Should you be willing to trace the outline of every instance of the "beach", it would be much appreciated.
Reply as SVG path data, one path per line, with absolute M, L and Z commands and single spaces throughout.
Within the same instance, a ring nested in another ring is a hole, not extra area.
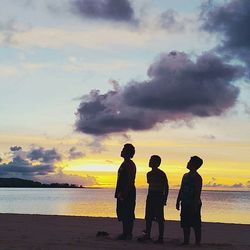
M 137 242 L 136 237 L 141 235 L 144 228 L 144 220 L 138 219 L 135 221 L 134 232 L 134 238 L 130 241 L 121 241 L 115 240 L 116 236 L 121 232 L 121 225 L 116 219 L 112 218 L 85 217 L 77 216 L 34 215 L 13 214 L 0 214 L 0 219 L 1 223 L 0 230 L 0 250 L 11 249 L 49 250 L 84 249 L 128 249 L 135 250 L 160 249 L 190 249 L 195 247 L 193 244 L 193 234 L 191 238 L 192 244 L 187 247 L 181 247 L 182 237 L 182 232 L 178 221 L 166 221 L 165 226 L 164 245 L 157 245 L 151 242 L 146 244 Z M 214 223 L 204 222 L 202 230 L 203 234 L 202 244 L 201 249 L 236 249 L 245 250 L 250 249 L 250 225 L 238 224 Z M 104 231 L 109 233 L 109 236 L 96 237 L 97 231 Z M 153 226 L 152 236 L 157 238 L 157 226 L 155 222 Z

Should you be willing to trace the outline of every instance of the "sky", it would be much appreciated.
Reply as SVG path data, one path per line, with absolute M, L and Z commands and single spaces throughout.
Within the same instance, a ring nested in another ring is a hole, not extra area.
M 171 188 L 177 188 L 186 169 L 186 164 L 192 155 L 199 155 L 205 162 L 199 171 L 203 178 L 204 189 L 225 189 L 248 190 L 250 186 L 250 137 L 249 133 L 250 107 L 250 5 L 248 0 L 212 0 L 208 1 L 196 0 L 97 0 L 2 0 L 0 11 L 0 111 L 1 118 L 0 135 L 0 177 L 15 177 L 40 181 L 45 183 L 58 182 L 67 182 L 86 186 L 115 187 L 117 171 L 122 161 L 120 151 L 125 143 L 132 143 L 136 149 L 134 160 L 137 167 L 136 186 L 147 187 L 145 174 L 149 171 L 148 162 L 151 155 L 158 154 L 162 159 L 161 169 L 166 172 Z

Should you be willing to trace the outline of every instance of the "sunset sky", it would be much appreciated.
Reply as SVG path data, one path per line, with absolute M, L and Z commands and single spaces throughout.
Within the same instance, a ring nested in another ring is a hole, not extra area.
M 161 168 L 166 172 L 171 187 L 175 188 L 180 184 L 181 178 L 186 171 L 186 163 L 192 155 L 197 155 L 204 159 L 204 164 L 200 170 L 205 188 L 226 189 L 250 189 L 250 51 L 250 4 L 248 0 L 219 0 L 215 1 L 191 0 L 39 0 L 2 0 L 0 11 L 0 111 L 1 118 L 0 135 L 0 177 L 16 177 L 44 182 L 66 182 L 80 184 L 87 186 L 114 187 L 116 180 L 116 173 L 122 161 L 120 153 L 124 143 L 130 142 L 137 148 L 134 160 L 137 166 L 137 186 L 146 187 L 145 175 L 148 170 L 148 160 L 152 154 L 159 154 L 162 159 Z

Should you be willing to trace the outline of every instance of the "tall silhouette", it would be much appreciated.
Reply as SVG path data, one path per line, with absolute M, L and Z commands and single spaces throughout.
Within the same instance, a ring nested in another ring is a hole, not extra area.
M 136 166 L 132 160 L 135 153 L 135 147 L 131 144 L 125 144 L 121 152 L 121 156 L 124 160 L 120 167 L 118 171 L 117 184 L 116 186 L 115 197 L 117 200 L 117 208 L 116 208 L 118 220 L 122 222 L 123 228 L 123 232 L 119 235 L 117 239 L 122 240 L 128 240 L 132 239 L 132 235 L 133 227 L 135 216 L 134 212 L 135 208 L 136 196 L 135 180 L 136 174 Z
M 164 205 L 166 205 L 169 189 L 167 177 L 163 171 L 159 169 L 161 162 L 161 158 L 157 155 L 152 155 L 149 161 L 149 167 L 153 169 L 147 173 L 147 182 L 149 185 L 148 189 L 148 193 L 146 203 L 146 210 L 145 214 L 146 226 L 146 231 L 143 237 L 138 238 L 138 241 L 143 241 L 151 240 L 151 233 L 152 221 L 155 220 L 158 222 L 159 230 L 159 235 L 158 240 L 154 242 L 163 244 L 164 226 Z
M 196 245 L 200 245 L 201 241 L 201 208 L 202 204 L 200 196 L 201 196 L 202 184 L 202 178 L 197 171 L 201 166 L 203 164 L 203 160 L 197 156 L 192 156 L 187 164 L 187 169 L 189 169 L 188 173 L 184 174 L 176 203 L 176 209 L 179 210 L 181 204 L 181 226 L 183 230 L 184 240 L 183 245 L 189 245 L 191 226 L 194 230 L 195 234 Z

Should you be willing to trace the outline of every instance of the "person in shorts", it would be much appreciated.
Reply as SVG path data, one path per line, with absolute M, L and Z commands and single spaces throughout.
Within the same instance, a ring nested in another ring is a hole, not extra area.
M 136 166 L 132 159 L 135 153 L 135 147 L 131 144 L 125 144 L 121 152 L 121 157 L 124 159 L 118 171 L 117 183 L 115 193 L 115 197 L 117 200 L 117 205 L 116 209 L 118 220 L 122 222 L 123 228 L 123 232 L 116 238 L 119 240 L 132 240 L 132 234 L 135 216 L 136 194 L 135 182 L 136 174 Z
M 146 226 L 145 235 L 139 238 L 138 237 L 138 241 L 143 241 L 151 240 L 151 229 L 153 221 L 157 221 L 159 229 L 159 236 L 155 243 L 163 244 L 164 226 L 164 206 L 166 205 L 169 189 L 167 177 L 165 173 L 159 169 L 161 162 L 161 158 L 157 155 L 152 155 L 149 161 L 149 167 L 153 169 L 147 173 L 148 193 L 146 203 L 146 209 L 145 214 Z
M 176 209 L 179 210 L 181 204 L 181 226 L 183 230 L 184 240 L 183 245 L 189 245 L 191 226 L 194 230 L 195 234 L 196 245 L 200 245 L 201 241 L 201 208 L 202 204 L 200 196 L 201 196 L 202 184 L 202 178 L 197 171 L 201 166 L 203 164 L 203 160 L 197 156 L 192 156 L 187 164 L 187 169 L 189 169 L 189 172 L 185 174 L 182 179 L 181 185 L 176 203 Z

